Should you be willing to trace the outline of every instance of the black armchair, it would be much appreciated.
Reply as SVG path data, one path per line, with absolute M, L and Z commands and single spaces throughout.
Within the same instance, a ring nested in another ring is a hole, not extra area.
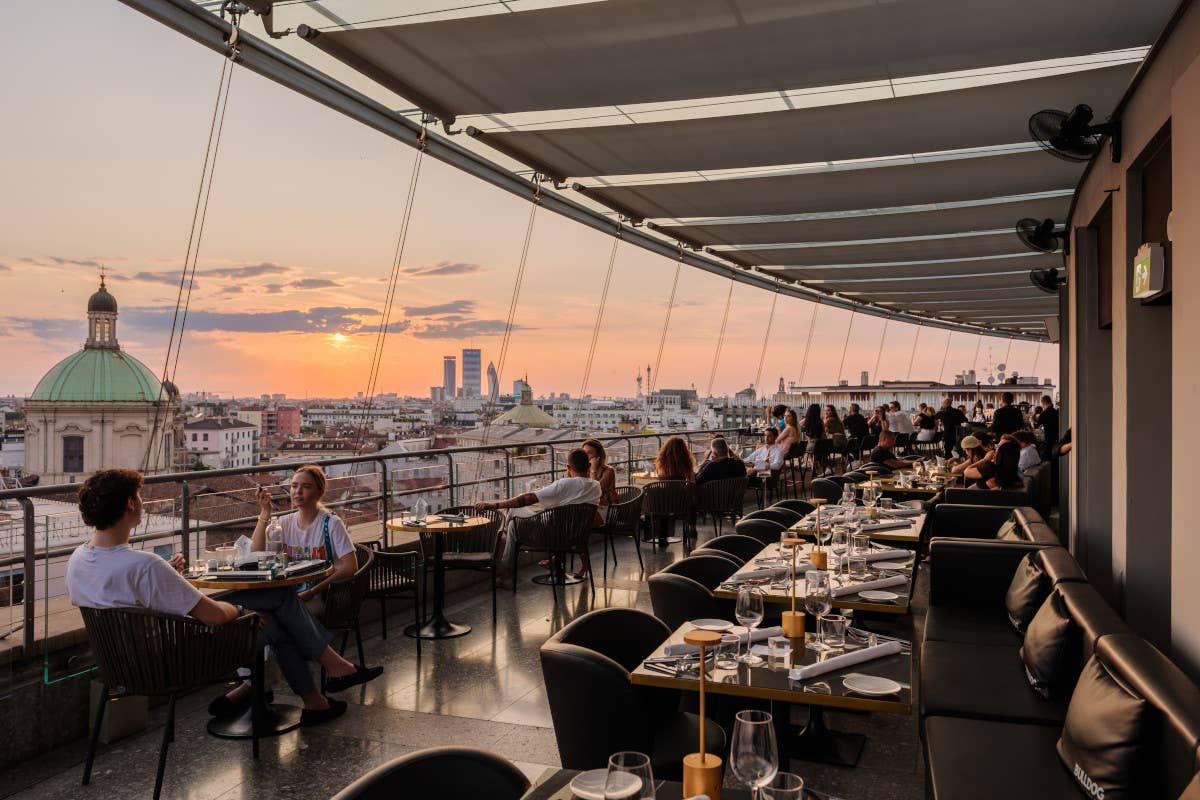
M 739 534 L 727 534 L 705 542 L 705 550 L 716 550 L 731 554 L 745 563 L 751 560 L 761 552 L 764 545 L 756 538 Z
M 607 578 L 608 555 L 611 548 L 614 566 L 617 562 L 613 537 L 617 535 L 627 535 L 632 537 L 640 566 L 644 571 L 644 563 L 641 550 L 641 538 L 639 534 L 639 525 L 644 495 L 641 487 L 617 487 L 615 500 L 601 510 L 604 518 L 603 534 L 605 541 L 605 549 L 603 575 Z
M 480 749 L 464 747 L 439 747 L 422 750 L 396 758 L 370 771 L 333 796 L 332 800 L 392 800 L 397 797 L 436 798 L 443 800 L 474 800 L 485 797 L 491 800 L 518 800 L 529 790 L 530 782 L 518 768 L 500 756 Z
M 826 478 L 817 478 L 812 481 L 810 492 L 812 497 L 825 500 L 829 503 L 839 503 L 842 493 L 842 486 L 839 482 Z
M 544 552 L 558 559 L 559 569 L 564 569 L 566 554 L 586 554 L 598 507 L 590 504 L 570 504 L 545 510 L 531 517 L 515 518 L 512 534 L 516 537 L 511 568 L 515 577 L 518 551 Z M 552 591 L 557 602 L 557 581 L 550 580 Z M 593 573 L 589 570 L 588 575 L 593 595 L 595 591 Z M 516 583 L 514 578 L 513 591 L 515 595 Z
M 455 506 L 443 509 L 441 513 L 458 514 L 468 517 L 485 517 L 490 521 L 486 527 L 467 530 L 433 531 L 423 531 L 419 533 L 425 558 L 422 588 L 423 595 L 429 583 L 429 573 L 433 567 L 433 559 L 428 556 L 434 552 L 436 545 L 433 537 L 442 537 L 442 562 L 444 571 L 469 571 L 490 573 L 491 583 L 493 622 L 497 614 L 497 570 L 500 557 L 499 536 L 503 522 L 503 515 L 493 510 L 477 511 L 474 506 Z M 422 606 L 427 602 L 422 596 Z
M 674 562 L 666 566 L 660 573 L 682 575 L 698 582 L 711 591 L 715 589 L 732 575 L 740 567 L 737 563 L 723 554 L 715 554 L 693 555 Z
M 421 590 L 423 571 L 423 552 L 405 545 L 399 545 L 383 548 L 377 540 L 370 544 L 375 548 L 373 568 L 370 573 L 367 598 L 379 600 L 382 637 L 387 639 L 387 600 L 394 597 L 412 596 L 415 624 L 419 628 L 424 617 L 424 604 Z M 418 655 L 421 648 L 421 640 L 419 636 L 416 640 Z
M 764 519 L 740 520 L 735 526 L 735 532 L 740 535 L 748 536 L 756 539 L 764 546 L 774 543 L 779 541 L 783 532 L 787 530 L 789 526 L 776 521 Z
M 753 511 L 742 517 L 742 520 L 765 519 L 774 521 L 780 523 L 786 527 L 790 527 L 803 519 L 804 515 L 797 511 L 776 505 L 767 508 Z
M 89 784 L 99 734 L 108 700 L 113 697 L 127 695 L 165 696 L 169 698 L 167 715 L 160 747 L 154 794 L 155 800 L 160 797 L 169 745 L 174 741 L 176 700 L 179 694 L 224 681 L 239 667 L 255 662 L 259 617 L 244 616 L 225 626 L 211 627 L 191 618 L 162 614 L 143 609 L 96 609 L 84 607 L 80 609 L 91 647 L 95 655 L 102 688 L 99 708 L 88 747 L 82 783 Z M 257 758 L 258 744 L 256 729 L 252 751 Z M 261 681 L 255 681 L 256 691 L 262 691 Z
M 721 521 L 725 517 L 735 520 L 742 516 L 745 495 L 748 485 L 748 477 L 739 477 L 708 481 L 696 486 L 696 512 L 712 514 L 716 536 L 721 536 Z
M 798 513 L 802 518 L 815 510 L 815 506 L 811 503 L 807 501 L 798 499 L 785 499 L 775 503 L 769 508 L 783 508 Z
M 541 646 L 540 657 L 561 763 L 564 768 L 582 770 L 603 768 L 614 751 L 632 750 L 649 754 L 655 776 L 673 780 L 680 780 L 683 756 L 694 750 L 699 732 L 699 717 L 679 710 L 680 697 L 678 692 L 632 685 L 629 673 L 666 640 L 672 630 L 649 614 L 632 609 L 612 608 L 591 611 L 563 628 Z M 711 721 L 705 726 L 708 750 L 721 753 L 726 746 L 724 731 Z
M 648 577 L 648 585 L 654 615 L 673 631 L 691 619 L 733 619 L 733 601 L 715 598 L 712 591 L 698 581 L 684 575 L 668 573 L 664 571 Z

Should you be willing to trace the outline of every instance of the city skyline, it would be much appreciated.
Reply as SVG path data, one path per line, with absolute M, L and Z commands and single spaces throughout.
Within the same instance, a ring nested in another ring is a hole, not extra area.
M 46 369 L 78 348 L 86 336 L 80 312 L 103 264 L 122 307 L 122 345 L 161 375 L 220 59 L 125 7 L 73 1 L 54 8 L 32 6 L 33 23 L 57 30 L 50 47 L 24 36 L 0 54 L 0 65 L 26 78 L 0 85 L 0 100 L 15 110 L 0 159 L 13 191 L 0 199 L 0 349 L 22 353 L 0 373 L 0 394 L 28 395 Z M 414 151 L 240 68 L 236 70 L 176 381 L 182 390 L 239 396 L 281 391 L 291 396 L 351 397 L 366 389 L 404 197 Z M 420 397 L 442 382 L 437 357 L 475 347 L 496 363 L 501 387 L 526 374 L 536 390 L 632 397 L 637 373 L 658 358 L 676 261 L 621 244 L 587 386 L 582 377 L 613 239 L 548 212 L 539 212 L 506 357 L 499 359 L 530 204 L 429 158 L 422 170 L 376 391 Z M 753 383 L 774 386 L 779 377 L 822 385 L 856 377 L 862 368 L 886 378 L 947 378 L 961 370 L 1003 360 L 1020 372 L 1057 380 L 1057 347 L 1004 339 L 955 334 L 903 324 L 870 317 L 850 312 L 779 296 L 765 351 L 764 341 L 772 294 L 707 273 L 684 267 L 654 383 L 729 395 Z M 731 309 L 715 373 L 712 365 L 728 295 Z M 90 64 L 87 71 L 65 70 L 67 49 Z M 162 69 L 144 70 L 148 57 Z

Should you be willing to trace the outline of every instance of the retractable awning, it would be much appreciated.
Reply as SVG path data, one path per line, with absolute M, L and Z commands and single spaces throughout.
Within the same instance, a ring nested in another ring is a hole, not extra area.
M 349 28 L 321 33 L 312 40 L 318 47 L 445 119 L 460 115 L 576 108 L 691 99 L 924 75 L 1115 50 L 1154 41 L 1176 0 L 1010 0 L 1002 5 L 989 0 L 828 0 L 818 3 L 789 0 L 608 0 L 562 7 L 424 23 Z
M 731 252 L 741 259 L 756 265 L 813 266 L 826 266 L 888 264 L 918 260 L 934 260 L 1019 254 L 1024 256 L 1028 251 L 1012 229 L 999 233 L 933 238 L 891 239 L 879 242 L 792 246 L 777 246 L 766 249 L 738 249 Z
M 1124 64 L 1030 79 L 898 97 L 882 87 L 883 99 L 760 113 L 686 119 L 631 125 L 608 125 L 480 134 L 484 142 L 560 178 L 713 170 L 858 159 L 1004 145 L 1025 140 L 1030 111 L 1088 103 L 1101 119 L 1108 115 L 1133 73 L 1135 64 Z

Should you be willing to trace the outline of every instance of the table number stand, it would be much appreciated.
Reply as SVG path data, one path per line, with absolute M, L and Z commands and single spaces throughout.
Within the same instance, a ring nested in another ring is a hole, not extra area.
M 706 710 L 705 705 L 706 696 L 705 653 L 706 647 L 713 647 L 720 643 L 721 635 L 717 632 L 694 629 L 684 634 L 684 642 L 699 648 L 699 751 L 685 756 L 683 762 L 683 795 L 687 797 L 703 794 L 714 800 L 721 800 L 722 772 L 722 759 L 717 755 L 706 752 L 705 739 Z

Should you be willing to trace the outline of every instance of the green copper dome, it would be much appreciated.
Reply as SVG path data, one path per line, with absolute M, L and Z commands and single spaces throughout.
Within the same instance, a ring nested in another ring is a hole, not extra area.
M 159 399 L 160 382 L 149 368 L 136 359 L 118 350 L 89 347 L 71 355 L 54 366 L 39 382 L 30 397 L 31 401 L 84 402 L 102 402 L 155 401 Z M 163 392 L 163 400 L 167 400 L 167 393 Z

